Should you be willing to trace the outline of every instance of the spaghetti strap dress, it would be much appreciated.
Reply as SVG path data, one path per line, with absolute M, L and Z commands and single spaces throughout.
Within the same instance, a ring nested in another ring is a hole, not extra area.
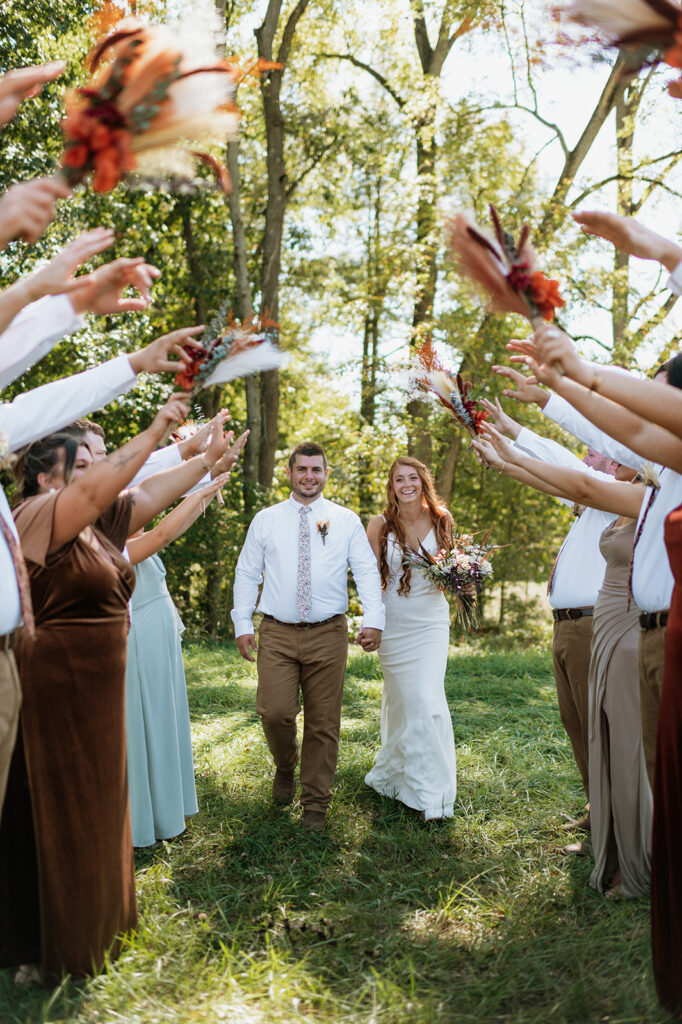
M 128 774 L 133 845 L 137 847 L 149 846 L 160 840 L 171 839 L 184 831 L 186 817 L 196 814 L 198 810 L 195 786 L 189 712 L 181 640 L 184 627 L 166 585 L 166 569 L 157 553 L 135 565 L 136 585 L 131 604 L 132 625 L 128 638 L 128 660 L 126 678 L 126 705 Z
M 456 792 L 456 758 L 452 720 L 444 689 L 449 643 L 449 606 L 442 592 L 413 568 L 408 595 L 397 594 L 404 556 L 393 535 L 388 536 L 389 581 L 384 596 L 386 623 L 378 653 L 384 680 L 381 711 L 381 748 L 375 765 L 365 778 L 365 783 L 381 794 L 393 798 L 422 813 L 426 820 L 453 817 Z M 438 551 L 435 535 L 432 529 L 422 545 L 432 553 Z
M 635 521 L 621 526 L 611 525 L 600 536 L 600 550 L 606 562 L 605 576 L 594 607 L 594 624 L 588 688 L 589 700 L 589 778 L 591 833 L 595 862 L 589 883 L 600 892 L 608 887 L 617 868 L 621 869 L 623 894 L 632 897 L 649 896 L 653 800 L 647 774 L 642 742 L 637 651 L 639 639 L 639 610 L 632 602 L 628 610 L 628 578 L 634 540 Z
M 56 984 L 64 974 L 87 975 L 100 970 L 106 956 L 117 956 L 123 934 L 136 926 L 135 880 L 127 792 L 124 700 L 128 603 L 134 587 L 134 570 L 121 554 L 128 532 L 131 505 L 129 496 L 120 497 L 96 522 L 55 553 L 48 552 L 58 491 L 26 499 L 14 513 L 29 573 L 36 624 L 35 641 L 23 638 L 17 651 L 23 694 L 20 735 L 11 766 L 7 798 L 0 827 L 0 966 L 39 963 L 44 985 Z

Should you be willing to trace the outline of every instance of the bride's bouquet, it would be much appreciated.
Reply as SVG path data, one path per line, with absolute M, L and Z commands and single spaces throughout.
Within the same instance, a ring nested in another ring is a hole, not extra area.
M 421 575 L 455 600 L 455 611 L 457 622 L 461 629 L 468 631 L 478 629 L 480 624 L 477 601 L 486 583 L 492 578 L 493 572 L 490 560 L 497 546 L 487 543 L 490 532 L 477 544 L 471 535 L 453 534 L 453 545 L 450 550 L 442 549 L 434 556 L 421 545 L 419 552 L 407 548 L 406 559 Z

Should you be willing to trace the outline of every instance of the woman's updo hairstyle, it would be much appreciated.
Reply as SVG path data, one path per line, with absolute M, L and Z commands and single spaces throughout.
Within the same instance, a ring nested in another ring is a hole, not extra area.
M 22 501 L 39 493 L 38 476 L 42 473 L 50 475 L 59 460 L 60 453 L 63 449 L 65 455 L 64 474 L 66 482 L 70 481 L 78 449 L 84 443 L 65 433 L 56 433 L 31 444 L 21 453 L 14 468 L 14 473 L 17 481 L 16 502 Z

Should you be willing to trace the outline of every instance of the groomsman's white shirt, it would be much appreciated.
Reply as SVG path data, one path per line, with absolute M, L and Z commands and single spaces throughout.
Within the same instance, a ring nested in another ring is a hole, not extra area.
M 51 350 L 61 338 L 83 327 L 85 319 L 75 313 L 68 297 L 63 294 L 45 297 L 23 308 L 0 335 L 0 390 L 6 387 Z
M 556 564 L 549 599 L 551 607 L 561 609 L 593 606 L 603 582 L 606 564 L 599 548 L 599 542 L 602 532 L 617 519 L 616 515 L 588 507 L 573 523 L 560 550 Z M 614 477 L 588 467 L 575 455 L 556 442 L 538 435 L 523 427 L 514 444 L 535 457 L 559 466 L 578 470 L 613 483 Z M 570 506 L 574 503 L 566 499 L 558 499 Z
M 548 401 L 542 410 L 543 414 L 596 452 L 638 471 L 645 459 L 602 431 L 561 396 L 551 393 Z
M 106 404 L 118 395 L 130 389 L 136 382 L 137 378 L 126 356 L 120 356 L 91 370 L 51 383 L 19 396 L 11 403 L 0 406 L 0 431 L 8 436 L 10 450 L 14 451 L 21 447 L 62 428 L 74 420 Z M 21 622 L 20 602 L 13 561 L 4 537 L 0 534 L 0 635 L 12 632 Z M 4 491 L 0 487 L 0 512 L 16 535 L 13 519 Z
M 311 543 L 311 608 L 306 621 L 321 621 L 346 611 L 348 606 L 347 572 L 350 567 L 363 608 L 363 623 L 365 627 L 383 630 L 385 619 L 380 580 L 376 560 L 359 517 L 351 511 L 321 496 L 308 506 Z M 258 512 L 251 523 L 235 571 L 233 619 L 236 637 L 254 632 L 252 617 L 258 598 L 258 586 L 263 580 L 263 588 L 257 610 L 285 622 L 297 622 L 301 620 L 297 608 L 298 540 L 301 503 L 291 496 L 287 500 Z M 328 533 L 324 542 L 316 524 L 329 519 Z
M 669 513 L 682 503 L 682 476 L 669 468 L 658 468 L 660 487 L 647 514 L 643 529 L 635 548 L 633 562 L 632 587 L 633 600 L 643 612 L 652 612 L 669 609 L 671 601 L 674 579 L 670 566 L 664 540 L 664 520 Z M 635 536 L 639 530 L 639 526 L 650 499 L 652 488 L 647 488 L 640 511 Z

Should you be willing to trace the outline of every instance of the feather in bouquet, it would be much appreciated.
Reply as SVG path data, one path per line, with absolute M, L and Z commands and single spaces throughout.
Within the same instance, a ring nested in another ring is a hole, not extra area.
M 167 26 L 149 26 L 134 18 L 126 18 L 93 51 L 90 57 L 91 81 L 66 95 L 66 116 L 62 123 L 65 145 L 61 160 L 62 172 L 71 186 L 93 175 L 93 190 L 106 193 L 133 171 L 153 175 L 193 175 L 198 160 L 210 165 L 225 191 L 229 191 L 229 178 L 225 169 L 208 153 L 196 148 L 211 143 L 223 143 L 236 134 L 239 117 L 234 102 L 236 72 L 232 64 L 214 57 L 206 63 L 193 54 L 189 41 L 180 40 Z
M 480 408 L 477 402 L 470 397 L 472 382 L 465 382 L 459 373 L 454 375 L 443 367 L 431 345 L 430 341 L 426 341 L 417 349 L 415 363 L 412 368 L 410 378 L 412 392 L 432 393 L 465 428 L 472 438 L 477 436 L 482 422 L 488 418 L 488 412 Z
M 226 325 L 221 314 L 210 324 L 202 341 L 203 350 L 185 349 L 192 361 L 176 375 L 175 384 L 194 397 L 203 389 L 215 384 L 228 382 L 251 374 L 279 368 L 288 363 L 288 355 L 277 347 L 277 325 L 265 318 L 258 320 L 248 318 L 239 325 L 229 312 Z
M 635 72 L 645 66 L 662 61 L 677 69 L 682 69 L 682 5 L 674 0 L 574 0 L 560 12 L 570 20 L 592 28 L 596 28 L 606 45 L 624 48 L 628 59 L 628 70 Z
M 448 244 L 459 272 L 479 284 L 489 296 L 489 309 L 499 313 L 517 313 L 526 317 L 536 327 L 543 320 L 550 321 L 554 317 L 555 309 L 565 304 L 559 293 L 558 281 L 546 277 L 536 266 L 536 254 L 529 240 L 530 231 L 527 225 L 522 228 L 518 241 L 508 232 L 503 229 L 496 208 L 489 207 L 496 237 L 491 238 L 470 218 L 463 214 L 456 214 L 445 221 Z
M 418 552 L 408 548 L 406 554 L 406 561 L 437 587 L 455 599 L 455 611 L 457 622 L 461 629 L 468 631 L 479 628 L 478 598 L 487 582 L 492 578 L 493 572 L 490 560 L 497 547 L 488 543 L 490 535 L 490 530 L 478 544 L 471 535 L 453 534 L 453 547 L 449 550 L 442 549 L 434 556 L 421 545 Z

